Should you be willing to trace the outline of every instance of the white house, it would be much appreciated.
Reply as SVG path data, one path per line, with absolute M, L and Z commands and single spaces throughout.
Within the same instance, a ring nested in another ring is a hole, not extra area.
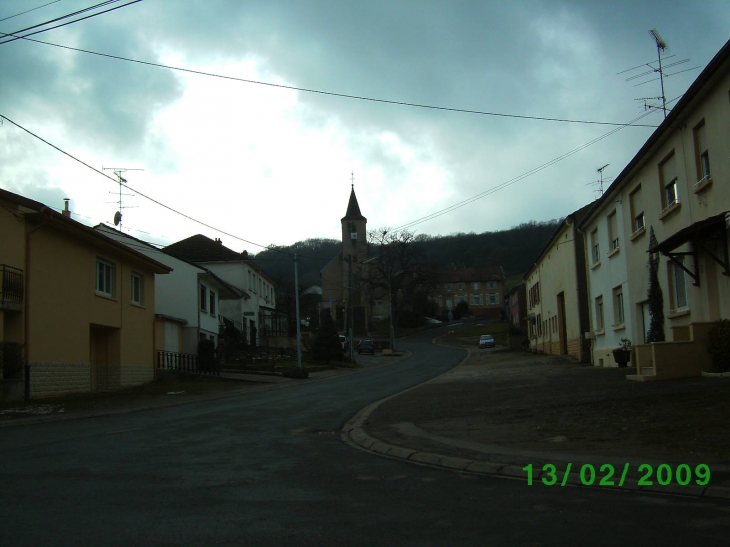
M 222 302 L 221 312 L 242 326 L 242 331 L 246 333 L 246 340 L 253 346 L 259 345 L 265 340 L 270 344 L 274 338 L 286 335 L 286 323 L 283 316 L 276 313 L 275 284 L 271 278 L 249 258 L 247 252 L 239 253 L 225 247 L 220 239 L 214 240 L 199 234 L 172 244 L 164 249 L 166 253 L 205 268 L 230 284 L 245 290 L 248 298 Z
M 169 275 L 155 277 L 155 311 L 157 319 L 157 328 L 163 332 L 156 333 L 157 349 L 174 352 L 196 354 L 198 342 L 202 339 L 209 339 L 217 345 L 220 326 L 225 315 L 224 309 L 251 298 L 247 293 L 222 279 L 211 271 L 203 267 L 172 256 L 151 245 L 108 226 L 101 224 L 94 228 L 109 237 L 142 253 L 173 269 Z
M 648 380 L 697 375 L 711 367 L 705 343 L 709 331 L 719 319 L 730 317 L 730 263 L 728 245 L 730 222 L 730 156 L 727 152 L 730 146 L 730 45 L 729 41 L 702 72 L 643 146 L 606 191 L 580 225 L 586 235 L 593 332 L 596 336 L 593 351 L 594 364 L 608 366 L 613 360 L 610 354 L 622 337 L 630 339 L 634 347 L 632 362 L 638 372 L 629 379 Z M 648 298 L 648 251 L 659 258 L 658 283 L 663 295 L 663 341 L 646 343 L 651 319 Z M 652 244 L 649 237 L 653 229 L 657 242 Z

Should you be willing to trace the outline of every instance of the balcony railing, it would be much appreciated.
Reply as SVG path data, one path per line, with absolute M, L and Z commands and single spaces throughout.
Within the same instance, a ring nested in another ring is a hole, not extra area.
M 23 270 L 3 264 L 0 267 L 0 309 L 21 310 L 24 297 L 24 283 Z

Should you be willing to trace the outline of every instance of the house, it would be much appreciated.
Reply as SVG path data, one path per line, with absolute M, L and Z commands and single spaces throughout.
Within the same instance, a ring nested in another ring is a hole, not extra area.
M 632 362 L 638 373 L 629 379 L 644 380 L 693 376 L 711 368 L 704 341 L 714 322 L 730 316 L 730 261 L 728 257 L 728 227 L 730 223 L 730 158 L 727 151 L 730 146 L 730 104 L 728 100 L 730 85 L 730 45 L 729 41 L 706 67 L 643 146 L 596 203 L 594 209 L 580 222 L 580 229 L 585 232 L 589 256 L 588 269 L 594 342 L 592 351 L 594 365 L 613 366 L 612 352 L 623 337 L 633 342 Z M 663 327 L 657 330 L 665 341 L 649 343 L 647 336 L 653 316 L 648 300 L 649 278 L 647 266 L 650 254 L 659 258 L 658 280 L 663 296 Z M 650 240 L 652 231 L 657 242 Z
M 584 333 L 590 329 L 587 299 L 587 287 L 583 235 L 575 226 L 588 211 L 592 203 L 566 216 L 523 278 L 527 296 L 527 316 L 531 351 L 556 355 L 568 355 L 582 362 L 588 362 L 590 358 L 590 345 L 584 338 Z
M 363 264 L 367 258 L 367 219 L 361 213 L 353 185 L 345 215 L 341 220 L 342 241 L 343 249 L 320 272 L 322 283 L 322 308 L 330 311 L 340 331 L 346 332 L 352 327 L 354 334 L 363 334 L 367 332 L 370 318 L 369 301 L 364 280 L 367 275 L 367 267 Z M 379 308 L 388 309 L 386 301 L 380 303 Z
M 525 282 L 521 281 L 509 290 L 506 297 L 507 315 L 508 320 L 512 326 L 521 329 L 525 334 L 527 331 L 527 296 Z
M 198 234 L 170 245 L 163 249 L 166 254 L 204 268 L 235 288 L 245 291 L 249 298 L 222 300 L 220 304 L 220 314 L 239 322 L 250 346 L 256 347 L 262 344 L 276 346 L 287 342 L 287 332 L 286 317 L 276 311 L 275 283 L 264 271 L 249 258 L 246 251 L 239 253 L 224 246 L 220 239 L 211 239 L 203 235 Z
M 242 331 L 242 321 L 224 315 L 221 310 L 232 300 L 234 307 L 240 306 L 239 301 L 251 299 L 249 294 L 225 281 L 211 271 L 203 267 L 172 256 L 158 248 L 106 225 L 100 224 L 94 228 L 109 237 L 134 249 L 173 269 L 169 274 L 155 276 L 155 291 L 154 308 L 156 316 L 156 350 L 174 353 L 197 354 L 198 341 L 209 338 L 217 347 L 222 326 L 232 325 Z
M 171 268 L 70 218 L 68 207 L 60 214 L 43 204 L 4 190 L 0 190 L 0 268 L 2 272 L 0 307 L 0 340 L 6 348 L 14 344 L 23 349 L 23 360 L 30 373 L 25 375 L 20 362 L 4 362 L 2 372 L 3 398 L 17 398 L 19 385 L 25 380 L 25 389 L 31 398 L 113 389 L 142 384 L 153 380 L 155 368 L 154 337 L 155 276 L 169 273 Z
M 469 313 L 474 316 L 483 317 L 499 317 L 503 311 L 504 301 L 504 281 L 505 277 L 503 269 L 499 266 L 470 267 L 470 268 L 453 266 L 438 271 L 436 287 L 429 297 L 438 307 L 438 315 L 445 316 L 452 312 L 460 302 L 465 301 L 469 306 Z

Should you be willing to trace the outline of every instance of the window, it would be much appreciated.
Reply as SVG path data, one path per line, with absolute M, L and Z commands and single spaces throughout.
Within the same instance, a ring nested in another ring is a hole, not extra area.
M 537 317 L 537 332 L 538 336 L 542 336 L 543 328 L 541 317 L 541 314 L 538 314 Z
M 603 299 L 601 295 L 595 299 L 595 302 L 596 330 L 600 331 L 604 330 L 604 320 L 603 303 Z
M 452 290 L 452 283 L 446 283 L 444 286 L 445 290 Z
M 671 289 L 671 307 L 673 311 L 675 311 L 687 309 L 688 303 L 686 283 L 685 272 L 682 267 L 671 261 L 668 263 Z M 679 258 L 678 262 L 682 263 L 684 258 Z
M 481 283 L 479 282 L 473 282 L 472 285 L 472 289 L 476 290 L 481 288 Z
M 490 306 L 491 305 L 499 304 L 498 303 L 498 293 L 490 293 L 488 296 Z
M 610 248 L 611 252 L 619 249 L 618 225 L 617 220 L 617 215 L 615 209 L 608 217 L 608 228 L 609 234 Z
M 464 288 L 464 284 L 465 283 L 461 282 L 457 284 L 457 289 L 459 290 L 463 290 Z
M 676 163 L 674 151 L 660 164 L 660 179 L 662 186 L 662 208 L 666 209 L 678 203 L 679 203 Z
M 642 195 L 641 185 L 638 185 L 636 189 L 630 194 L 630 207 L 632 219 L 632 232 L 635 233 L 639 231 L 645 227 L 644 218 L 644 209 Z
M 474 306 L 481 306 L 483 303 L 481 294 L 477 294 L 475 295 L 471 295 L 471 304 Z
M 203 285 L 201 283 L 200 288 L 200 309 L 205 312 L 207 309 L 208 302 L 207 297 L 207 288 Z
M 622 325 L 624 322 L 624 306 L 622 286 L 618 286 L 613 289 L 614 322 L 614 326 Z
M 490 282 L 487 282 L 487 288 L 490 289 L 495 289 L 496 287 L 496 282 L 492 281 L 488 281 Z
M 96 263 L 96 285 L 95 289 L 97 294 L 109 297 L 113 297 L 115 292 L 115 265 L 102 259 L 97 258 Z
M 252 274 L 250 270 L 248 272 L 248 284 L 249 290 L 253 290 L 252 279 Z
M 592 260 L 594 265 L 600 262 L 600 250 L 598 238 L 598 231 L 596 227 L 591 233 L 591 252 Z
M 144 277 L 140 274 L 133 272 L 131 276 L 131 299 L 132 303 L 139 305 L 143 305 L 144 301 Z
M 209 314 L 215 316 L 216 312 L 216 295 L 215 291 L 211 290 L 209 292 Z
M 704 120 L 694 129 L 694 135 L 696 155 L 697 167 L 698 183 L 710 178 L 710 168 L 708 147 L 706 133 L 706 128 Z
M 456 304 L 466 301 L 465 296 L 463 295 L 458 295 L 455 297 L 456 303 Z

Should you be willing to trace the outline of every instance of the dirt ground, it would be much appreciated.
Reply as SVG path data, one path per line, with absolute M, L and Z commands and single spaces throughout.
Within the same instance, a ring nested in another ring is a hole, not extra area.
M 452 339 L 448 343 L 473 350 L 472 355 L 463 366 L 411 392 L 399 403 L 397 397 L 377 408 L 372 421 L 374 437 L 396 439 L 392 429 L 386 432 L 387 423 L 412 423 L 432 435 L 522 450 L 595 455 L 622 459 L 706 463 L 730 463 L 730 378 L 695 378 L 636 383 L 625 378 L 634 369 L 598 368 L 561 358 L 495 349 L 479 350 L 475 341 Z

